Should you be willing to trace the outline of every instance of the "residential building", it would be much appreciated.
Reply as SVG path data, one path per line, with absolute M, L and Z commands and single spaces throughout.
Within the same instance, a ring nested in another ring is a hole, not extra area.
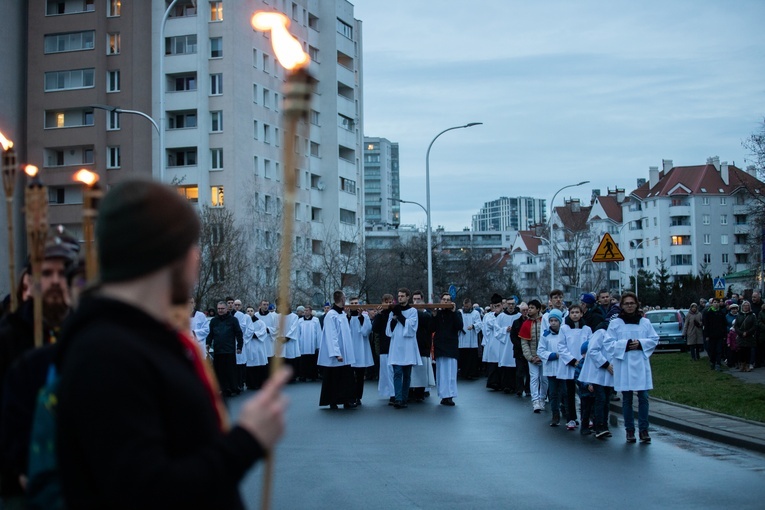
M 399 166 L 399 144 L 380 137 L 364 137 L 364 224 L 366 229 L 383 228 L 387 226 L 397 227 L 401 224 L 400 211 Z
M 478 213 L 472 218 L 472 230 L 479 231 L 497 230 L 501 231 L 525 229 L 532 225 L 546 221 L 546 200 L 528 197 L 502 197 L 485 203 Z
M 547 239 L 542 237 L 545 228 L 539 224 L 536 228 L 519 231 L 517 236 L 511 248 L 511 262 L 517 273 L 517 283 L 523 300 L 527 301 L 535 298 L 545 302 L 549 292 L 549 251 Z

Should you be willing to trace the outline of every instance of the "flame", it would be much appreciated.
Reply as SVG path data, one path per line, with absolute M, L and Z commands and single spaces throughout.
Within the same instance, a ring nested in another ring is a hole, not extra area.
M 76 172 L 73 177 L 75 181 L 82 183 L 88 186 L 92 186 L 99 181 L 99 175 L 95 173 L 83 168 Z
M 254 14 L 251 21 L 253 28 L 260 31 L 271 31 L 272 45 L 277 58 L 281 65 L 288 70 L 292 70 L 296 68 L 305 66 L 309 60 L 309 56 L 304 52 L 299 41 L 292 36 L 287 29 L 290 24 L 290 20 L 285 15 L 275 12 L 265 12 L 261 11 Z
M 33 178 L 38 175 L 39 171 L 38 167 L 30 164 L 25 166 L 24 171 L 29 177 Z
M 8 150 L 13 147 L 13 142 L 8 139 L 0 132 L 0 145 L 2 145 L 3 149 L 7 151 Z

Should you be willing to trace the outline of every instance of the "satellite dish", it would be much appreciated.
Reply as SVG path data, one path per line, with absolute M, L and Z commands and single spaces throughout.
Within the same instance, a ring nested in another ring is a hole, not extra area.
M 325 185 L 323 180 L 321 179 L 320 179 L 317 184 L 317 189 L 322 191 L 325 190 Z

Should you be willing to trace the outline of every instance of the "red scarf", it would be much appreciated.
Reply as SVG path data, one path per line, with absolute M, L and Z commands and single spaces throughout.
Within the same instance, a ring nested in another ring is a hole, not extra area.
M 186 355 L 191 362 L 197 375 L 202 382 L 210 400 L 217 417 L 220 430 L 224 432 L 229 429 L 229 423 L 226 409 L 220 394 L 218 383 L 209 364 L 201 356 L 198 344 L 183 332 L 177 331 L 177 336 L 186 351 Z

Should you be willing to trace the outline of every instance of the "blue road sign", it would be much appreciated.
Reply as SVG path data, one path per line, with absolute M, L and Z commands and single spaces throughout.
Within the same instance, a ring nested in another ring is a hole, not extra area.
M 450 285 L 448 291 L 453 301 L 456 299 L 456 288 L 454 285 Z
M 714 290 L 725 290 L 726 286 L 725 285 L 725 279 L 720 277 L 716 277 L 718 278 L 714 278 L 713 285 Z

